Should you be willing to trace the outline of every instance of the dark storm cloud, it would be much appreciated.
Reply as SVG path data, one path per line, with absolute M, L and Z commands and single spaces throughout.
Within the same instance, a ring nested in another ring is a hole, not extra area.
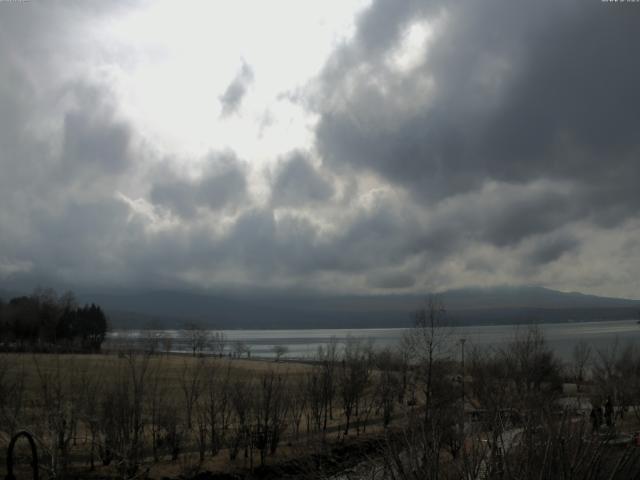
M 500 248 L 508 249 L 517 246 L 522 240 L 535 235 L 552 232 L 585 215 L 586 206 L 570 200 L 576 194 L 564 184 L 539 182 L 524 186 L 495 183 L 487 186 L 481 190 L 452 196 L 431 207 L 426 220 L 419 226 L 420 216 L 416 213 L 402 226 L 405 242 L 407 255 L 421 252 L 444 259 L 458 255 L 465 247 L 488 244 Z M 414 205 L 413 209 L 420 209 Z
M 245 63 L 243 63 L 236 76 L 228 86 L 224 93 L 219 98 L 219 100 L 222 105 L 222 115 L 225 116 L 235 113 L 239 108 L 246 93 L 254 78 L 253 71 L 249 65 Z
M 273 212 L 268 209 L 251 209 L 241 215 L 228 233 L 215 248 L 218 260 L 230 266 L 244 266 L 261 278 L 273 278 L 282 275 L 305 275 L 326 269 L 325 248 L 333 249 L 323 244 L 316 229 L 306 218 L 292 215 L 283 215 L 276 219 Z
M 241 212 L 225 234 L 215 235 L 209 230 L 200 228 L 159 235 L 145 248 L 144 265 L 166 264 L 176 261 L 176 267 L 211 268 L 215 270 L 238 269 L 252 274 L 255 281 L 291 279 L 304 281 L 316 274 L 328 273 L 353 274 L 365 274 L 372 268 L 379 269 L 396 266 L 405 259 L 419 230 L 415 217 L 401 214 L 401 207 L 392 203 L 380 202 L 379 207 L 354 213 L 355 220 L 345 222 L 345 226 L 332 234 L 323 233 L 308 216 L 298 213 L 284 213 L 276 216 L 270 208 L 251 208 Z M 172 252 L 171 257 L 158 263 L 155 259 L 166 255 L 167 250 Z M 388 288 L 399 288 L 396 274 L 396 285 Z M 382 280 L 377 279 L 381 289 Z M 407 235 L 397 235 L 402 231 Z M 409 283 L 404 279 L 405 287 Z
M 415 276 L 403 273 L 384 273 L 382 274 L 374 274 L 369 276 L 367 280 L 367 284 L 374 288 L 385 289 L 399 289 L 408 288 L 414 286 L 416 282 Z
M 240 214 L 224 234 L 217 234 L 207 225 L 192 226 L 186 225 L 176 229 L 171 229 L 146 237 L 144 246 L 135 246 L 126 254 L 138 272 L 147 272 L 156 278 L 172 277 L 176 281 L 176 273 L 188 270 L 200 272 L 204 275 L 203 282 L 214 280 L 233 283 L 234 279 L 229 276 L 218 279 L 217 274 L 240 273 L 249 277 L 252 283 L 261 283 L 263 288 L 270 286 L 268 282 L 280 280 L 282 274 L 306 274 L 317 269 L 317 258 L 313 255 L 317 232 L 306 219 L 285 216 L 277 220 L 270 209 L 250 208 Z
M 289 100 L 313 107 L 319 115 L 314 146 L 304 145 L 267 166 L 255 166 L 251 158 L 239 160 L 233 152 L 215 153 L 188 165 L 201 167 L 198 174 L 174 158 L 166 161 L 141 139 L 141 132 L 124 116 L 104 76 L 83 73 L 81 34 L 72 29 L 94 15 L 108 15 L 97 6 L 31 7 L 27 16 L 0 3 L 0 239 L 0 279 L 18 279 L 29 288 L 37 283 L 152 287 L 251 285 L 266 287 L 289 285 L 345 291 L 416 290 L 474 283 L 545 281 L 542 271 L 556 268 L 548 278 L 569 273 L 565 285 L 598 285 L 632 275 L 638 244 L 625 240 L 638 230 L 629 219 L 638 221 L 640 164 L 639 64 L 635 58 L 640 10 L 636 6 L 595 2 L 505 2 L 377 0 L 359 17 L 353 39 L 337 47 L 314 86 L 311 99 L 302 88 Z M 422 21 L 435 27 L 424 53 L 410 67 L 393 64 L 408 28 Z M 220 97 L 223 117 L 238 112 L 254 80 L 251 68 L 245 63 Z M 590 269 L 607 243 L 627 246 L 604 267 Z M 572 271 L 579 255 L 588 257 Z
M 81 165 L 94 166 L 108 173 L 121 171 L 128 166 L 129 158 L 128 152 L 131 136 L 128 125 L 121 122 L 104 122 L 104 119 L 92 117 L 90 109 L 67 112 L 64 121 L 64 143 L 63 160 L 70 162 L 70 168 L 76 168 Z
M 481 213 L 487 222 L 483 232 L 476 232 L 495 245 L 506 245 L 578 218 L 596 219 L 601 208 L 614 215 L 618 222 L 636 213 L 640 198 L 630 185 L 639 176 L 640 128 L 640 91 L 636 86 L 640 76 L 635 47 L 640 39 L 640 8 L 616 8 L 600 2 L 532 2 L 517 5 L 500 2 L 394 2 L 380 0 L 361 17 L 355 41 L 337 51 L 323 75 L 323 93 L 317 100 L 321 116 L 315 140 L 323 158 L 337 169 L 349 165 L 358 170 L 367 169 L 412 192 L 419 203 L 432 206 L 441 201 L 481 189 L 489 181 L 523 187 L 539 179 L 570 183 L 579 196 L 557 191 L 538 200 L 511 198 L 514 204 Z M 437 28 L 420 63 L 408 73 L 395 70 L 388 61 L 406 29 L 416 21 L 432 22 Z
M 212 210 L 219 210 L 225 207 L 236 205 L 246 199 L 247 190 L 246 173 L 245 169 L 238 159 L 231 153 L 211 154 L 205 161 L 205 171 L 201 177 L 194 179 L 181 178 L 178 174 L 171 172 L 167 174 L 167 178 L 158 180 L 152 187 L 150 195 L 151 201 L 155 204 L 163 206 L 182 217 L 192 217 L 196 212 L 198 207 L 205 207 Z
M 104 82 L 89 80 L 80 73 L 85 48 L 72 33 L 94 15 L 111 14 L 122 6 L 118 3 L 110 4 L 109 8 L 89 4 L 67 5 L 40 4 L 36 2 L 6 3 L 0 4 L 0 214 L 0 258 L 27 267 L 7 276 L 0 264 L 0 280 L 27 290 L 40 283 L 59 286 L 117 283 L 128 275 L 121 263 L 123 246 L 140 241 L 144 227 L 131 218 L 130 209 L 114 195 L 117 189 L 126 187 L 128 180 L 135 177 L 139 163 L 145 161 L 145 154 L 135 143 L 131 125 L 119 117 L 112 93 Z
M 487 215 L 476 220 L 476 228 L 481 234 L 481 238 L 499 247 L 509 246 L 517 243 L 522 239 L 532 235 L 552 231 L 562 226 L 585 212 L 580 206 L 572 203 L 568 193 L 544 188 L 527 191 L 524 188 L 496 195 L 498 199 L 495 204 L 487 205 Z M 468 209 L 475 215 L 479 209 L 477 207 Z
M 316 227 L 307 218 L 291 215 L 284 215 L 276 219 L 271 211 L 265 210 L 248 212 L 239 219 L 230 235 L 225 240 L 225 246 L 220 252 L 234 252 L 235 260 L 244 262 L 267 275 L 276 272 L 302 276 L 322 272 L 363 273 L 372 268 L 396 265 L 405 258 L 408 248 L 408 237 L 391 236 L 392 231 L 396 233 L 406 226 L 405 221 L 394 216 L 390 210 L 382 210 L 368 215 L 363 212 L 362 218 L 348 225 L 338 234 L 326 237 L 322 236 Z
M 570 235 L 560 235 L 542 239 L 535 244 L 533 249 L 528 256 L 529 263 L 537 266 L 544 265 L 557 260 L 563 255 L 572 251 L 579 245 L 578 239 Z
M 84 95 L 68 92 L 74 99 L 77 106 L 63 114 L 59 135 L 61 147 L 58 151 L 53 140 L 47 141 L 32 137 L 28 129 L 16 128 L 21 144 L 17 147 L 13 138 L 0 156 L 4 172 L 0 179 L 0 212 L 2 255 L 20 261 L 26 262 L 33 267 L 29 272 L 18 274 L 14 281 L 26 288 L 42 282 L 52 282 L 64 285 L 118 281 L 113 272 L 118 271 L 122 248 L 131 237 L 140 238 L 143 226 L 131 221 L 129 208 L 115 197 L 115 191 L 136 169 L 136 160 L 140 160 L 142 153 L 132 148 L 130 127 L 107 111 L 97 112 L 93 103 L 83 104 Z
M 333 194 L 334 190 L 330 181 L 322 176 L 303 152 L 296 151 L 291 153 L 280 161 L 276 169 L 272 183 L 272 201 L 275 206 L 297 206 L 310 203 L 327 201 Z
M 63 208 L 56 212 L 35 211 L 33 220 L 37 227 L 37 234 L 30 237 L 28 243 L 34 242 L 26 248 L 24 253 L 30 255 L 41 269 L 49 271 L 69 269 L 79 271 L 95 268 L 102 268 L 103 263 L 118 261 L 111 255 L 118 250 L 118 245 L 127 235 L 127 231 L 133 226 L 128 224 L 129 209 L 123 203 L 111 198 L 97 198 L 84 200 L 70 200 L 64 203 Z

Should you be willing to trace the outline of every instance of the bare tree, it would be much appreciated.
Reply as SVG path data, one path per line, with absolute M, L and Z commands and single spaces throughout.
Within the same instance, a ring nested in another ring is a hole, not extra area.
M 369 382 L 370 374 L 367 355 L 362 343 L 359 339 L 348 337 L 346 342 L 345 349 L 338 375 L 339 390 L 342 403 L 343 412 L 345 419 L 345 427 L 344 434 L 348 435 L 353 415 L 358 416 L 360 404 L 364 392 Z
M 173 338 L 168 334 L 165 333 L 161 339 L 162 348 L 167 356 L 172 350 L 173 342 Z
M 276 362 L 280 362 L 283 356 L 287 354 L 289 350 L 287 346 L 283 345 L 275 345 L 273 348 L 273 352 L 275 356 L 275 360 Z
M 308 408 L 305 410 L 307 419 L 307 433 L 314 431 L 319 432 L 322 428 L 323 415 L 326 411 L 325 408 L 327 404 L 325 401 L 325 391 L 322 371 L 318 368 L 313 368 L 305 377 L 304 384 L 308 401 Z M 326 419 L 326 415 L 323 417 Z
M 398 374 L 392 353 L 388 350 L 381 351 L 376 359 L 377 373 L 375 380 L 374 394 L 377 410 L 382 413 L 383 423 L 384 428 L 388 427 L 391 421 L 397 399 L 403 394 L 400 393 L 401 383 L 398 378 Z
M 275 454 L 284 428 L 289 404 L 286 394 L 287 385 L 284 377 L 272 371 L 268 371 L 262 375 L 256 392 L 257 396 L 254 411 L 254 437 L 255 445 L 260 453 L 260 459 L 261 465 L 264 465 L 265 459 L 267 453 Z
M 425 306 L 414 313 L 414 327 L 405 334 L 403 341 L 405 347 L 418 366 L 421 376 L 425 404 L 424 421 L 425 428 L 428 427 L 434 404 L 434 397 L 440 393 L 437 388 L 443 375 L 442 369 L 449 355 L 449 338 L 451 333 L 446 321 L 446 311 L 442 302 L 438 297 L 430 296 L 427 300 Z
M 187 427 L 189 430 L 192 428 L 193 410 L 202 392 L 202 387 L 205 363 L 204 359 L 197 359 L 192 362 L 186 357 L 183 361 L 181 373 L 179 381 L 181 390 L 183 394 L 184 404 L 187 423 Z
M 288 393 L 289 397 L 289 414 L 294 430 L 296 440 L 299 440 L 300 425 L 302 417 L 308 405 L 308 400 L 307 395 L 309 392 L 306 385 L 304 377 L 296 376 L 291 380 Z
M 33 360 L 37 375 L 41 411 L 46 412 L 45 421 L 38 426 L 43 429 L 40 432 L 41 445 L 47 453 L 50 461 L 48 470 L 53 478 L 63 477 L 69 463 L 69 451 L 80 405 L 76 405 L 71 396 L 74 390 L 70 384 L 74 376 L 72 370 L 75 366 L 75 362 L 67 362 L 62 366 L 60 356 L 56 355 L 46 367 L 34 355 Z
M 529 326 L 525 332 L 517 331 L 514 340 L 500 352 L 502 360 L 507 367 L 506 374 L 514 388 L 513 399 L 521 411 L 531 410 L 533 406 L 544 404 L 547 405 L 556 399 L 548 393 L 554 392 L 554 387 L 559 387 L 560 381 L 560 364 L 553 352 L 549 347 L 540 328 L 536 326 Z
M 0 353 L 0 423 L 2 429 L 10 436 L 15 432 L 23 418 L 23 414 L 25 390 L 25 383 L 28 379 L 24 364 L 19 358 L 6 355 Z
M 113 380 L 105 386 L 100 412 L 101 440 L 101 455 L 104 464 L 108 464 L 115 459 L 117 468 L 123 476 L 130 476 L 136 473 L 142 460 L 144 438 L 143 433 L 146 420 L 144 413 L 144 406 L 148 397 L 147 389 L 150 355 L 136 352 L 129 352 L 121 358 L 117 359 L 113 367 L 115 374 Z
M 80 380 L 80 386 L 79 390 L 80 398 L 80 407 L 78 415 L 80 420 L 88 430 L 90 437 L 89 466 L 92 471 L 95 467 L 95 459 L 100 431 L 99 400 L 103 394 L 102 390 L 103 386 L 102 378 L 103 368 L 93 365 L 91 371 L 85 371 Z
M 152 355 L 155 354 L 159 347 L 161 338 L 157 332 L 152 330 L 146 330 L 141 340 L 142 348 L 144 352 Z
M 395 349 L 395 354 L 393 357 L 397 362 L 400 379 L 400 382 L 398 394 L 398 402 L 404 403 L 406 398 L 407 392 L 409 388 L 410 368 L 410 361 L 411 353 L 410 349 L 404 348 L 404 342 L 400 342 L 399 347 Z
M 584 380 L 585 370 L 591 359 L 592 353 L 591 347 L 585 340 L 580 340 L 574 347 L 572 352 L 573 368 L 573 375 L 576 381 L 580 382 Z
M 584 419 L 574 419 L 566 415 L 546 415 L 544 425 L 529 434 L 519 428 L 513 428 L 501 435 L 498 443 L 483 441 L 481 433 L 472 437 L 460 458 L 445 462 L 435 463 L 431 457 L 425 457 L 424 452 L 429 452 L 428 444 L 430 440 L 417 425 L 408 426 L 400 436 L 389 433 L 382 455 L 385 477 L 394 480 L 479 479 L 490 478 L 534 480 L 540 479 L 569 480 L 622 479 L 637 477 L 640 456 L 634 448 L 616 449 L 605 440 L 600 440 L 588 434 L 588 422 Z
M 416 404 L 415 392 L 421 391 L 424 404 L 423 416 L 419 428 L 415 418 L 418 410 L 413 408 L 407 412 L 411 427 L 407 433 L 414 443 L 411 448 L 419 447 L 420 457 L 416 460 L 425 467 L 419 471 L 426 478 L 438 478 L 440 474 L 442 454 L 445 447 L 449 447 L 452 453 L 456 454 L 462 443 L 462 433 L 459 428 L 460 415 L 454 415 L 463 408 L 456 403 L 461 398 L 453 387 L 450 355 L 451 341 L 451 330 L 448 324 L 444 305 L 438 297 L 430 296 L 423 307 L 414 313 L 414 326 L 406 332 L 403 338 L 402 345 L 414 367 L 409 371 L 411 375 L 410 382 L 411 396 L 409 400 L 410 405 Z
M 163 359 L 159 358 L 155 363 L 150 371 L 149 380 L 149 398 L 146 403 L 147 413 L 149 420 L 151 435 L 151 444 L 154 461 L 159 461 L 159 445 L 161 442 L 161 429 L 160 414 L 166 409 L 167 399 L 167 387 L 163 377 L 164 365 Z
M 222 331 L 218 331 L 213 333 L 210 337 L 211 345 L 213 354 L 219 357 L 223 357 L 227 342 L 226 335 Z
M 195 435 L 198 452 L 198 462 L 197 467 L 200 468 L 205 459 L 209 438 L 209 415 L 206 399 L 202 398 L 199 398 L 195 405 Z
M 621 348 L 617 338 L 610 347 L 597 350 L 592 366 L 593 378 L 601 402 L 609 401 L 618 408 L 618 415 L 623 415 L 625 411 L 630 405 L 637 419 L 640 419 L 640 412 L 638 391 L 640 387 L 640 352 L 634 345 L 629 344 Z
M 518 332 L 513 341 L 503 349 L 481 351 L 474 348 L 469 359 L 469 373 L 473 379 L 472 391 L 468 395 L 480 404 L 479 421 L 465 425 L 462 437 L 456 431 L 457 407 L 455 401 L 441 402 L 447 396 L 436 387 L 432 401 L 433 414 L 426 427 L 412 421 L 412 410 L 408 412 L 407 423 L 400 436 L 390 432 L 387 436 L 388 445 L 383 455 L 388 478 L 399 479 L 480 478 L 533 479 L 543 478 L 564 479 L 630 478 L 640 459 L 638 453 L 612 449 L 588 434 L 588 421 L 556 408 L 554 402 L 558 395 L 560 367 L 539 329 L 532 327 L 523 332 Z M 451 450 L 451 457 L 443 458 L 442 453 L 446 449 Z M 463 437 L 465 448 L 459 448 Z
M 241 358 L 244 353 L 247 352 L 247 346 L 244 341 L 238 340 L 233 342 L 233 347 L 232 345 L 233 353 L 234 357 L 239 358 Z
M 249 450 L 252 446 L 250 440 L 251 430 L 250 417 L 253 407 L 254 395 L 253 397 L 254 386 L 252 381 L 244 381 L 237 379 L 231 385 L 231 404 L 233 411 L 233 429 L 231 441 L 229 449 L 230 460 L 235 460 L 241 448 L 245 448 L 245 458 L 249 457 Z
M 184 433 L 180 419 L 178 414 L 179 410 L 178 405 L 172 404 L 168 402 L 160 404 L 160 408 L 158 415 L 158 419 L 159 427 L 162 432 L 162 444 L 167 446 L 171 457 L 172 461 L 176 461 L 178 458 L 182 449 L 184 441 Z
M 317 357 L 322 369 L 322 389 L 323 411 L 324 415 L 323 424 L 323 431 L 326 431 L 328 420 L 333 420 L 333 402 L 336 395 L 336 371 L 338 363 L 338 343 L 336 337 L 331 337 L 328 343 L 324 346 L 318 346 Z
M 224 443 L 229 425 L 231 410 L 230 406 L 231 370 L 229 363 L 222 373 L 214 363 L 209 362 L 205 376 L 205 401 L 206 417 L 208 425 L 210 452 L 212 457 L 216 455 Z
M 190 322 L 185 325 L 185 330 L 187 334 L 190 347 L 193 356 L 201 355 L 209 342 L 209 332 L 200 325 L 199 323 Z

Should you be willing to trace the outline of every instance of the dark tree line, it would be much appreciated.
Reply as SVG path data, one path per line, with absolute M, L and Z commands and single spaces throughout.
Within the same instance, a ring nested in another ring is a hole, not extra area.
M 59 296 L 52 289 L 42 290 L 38 289 L 30 296 L 13 297 L 6 304 L 0 298 L 0 346 L 3 350 L 74 351 L 99 351 L 102 343 L 105 339 L 108 325 L 106 316 L 101 307 L 94 304 L 82 306 L 78 305 L 73 294 L 69 292 Z

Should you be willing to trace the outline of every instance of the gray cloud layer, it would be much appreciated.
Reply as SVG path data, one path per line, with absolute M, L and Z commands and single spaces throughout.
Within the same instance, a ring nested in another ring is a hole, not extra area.
M 542 179 L 578 180 L 594 195 L 602 195 L 601 187 L 594 180 L 612 176 L 612 162 L 616 168 L 614 181 L 622 201 L 639 199 L 624 180 L 635 177 L 637 167 L 639 112 L 633 106 L 640 101 L 638 89 L 633 86 L 640 73 L 634 45 L 637 41 L 640 13 L 634 8 L 608 8 L 600 4 L 540 2 L 511 6 L 498 2 L 460 2 L 452 4 L 377 1 L 361 20 L 357 40 L 338 53 L 325 73 L 323 103 L 332 107 L 324 109 L 317 135 L 319 151 L 331 162 L 369 169 L 429 200 L 436 200 L 478 189 L 488 179 L 517 184 Z M 445 18 L 421 62 L 410 74 L 398 73 L 384 64 L 384 58 L 397 44 L 403 28 L 420 19 L 427 21 L 438 16 Z M 421 85 L 430 81 L 429 93 L 420 97 Z M 405 107 L 419 101 L 419 108 Z M 617 201 L 614 194 L 607 201 Z
M 324 73 L 317 103 L 322 116 L 317 132 L 317 146 L 323 158 L 337 169 L 349 166 L 355 171 L 370 171 L 410 192 L 417 203 L 447 212 L 428 229 L 442 241 L 463 243 L 473 240 L 504 248 L 553 231 L 571 222 L 585 221 L 610 229 L 636 219 L 640 196 L 634 184 L 640 176 L 640 138 L 632 132 L 640 130 L 640 92 L 633 86 L 640 76 L 634 45 L 640 40 L 640 10 L 629 5 L 618 8 L 595 2 L 537 2 L 524 5 L 499 2 L 396 2 L 379 0 L 361 17 L 355 41 L 337 51 Z M 408 27 L 421 20 L 436 26 L 436 31 L 419 63 L 409 72 L 396 70 L 388 61 Z M 545 240 L 522 262 L 546 264 L 578 246 L 576 236 L 550 244 Z M 464 202 L 458 212 L 446 206 Z
M 160 179 L 151 187 L 150 198 L 153 203 L 167 208 L 179 215 L 186 217 L 191 217 L 196 213 L 198 207 L 205 207 L 215 211 L 238 204 L 247 198 L 245 168 L 233 154 L 225 154 L 221 155 L 211 154 L 205 160 L 206 170 L 198 179 L 194 180 L 180 178 L 180 174 L 172 172 L 166 174 L 167 178 Z
M 236 76 L 228 86 L 224 93 L 218 98 L 222 106 L 222 115 L 225 116 L 235 113 L 239 109 L 243 99 L 246 94 L 249 87 L 254 79 L 253 71 L 250 66 L 243 62 L 242 66 Z
M 323 177 L 311 163 L 309 159 L 301 152 L 292 152 L 278 164 L 272 184 L 272 201 L 277 206 L 299 206 L 311 203 L 328 201 L 334 192 L 333 187 L 329 180 Z
M 635 50 L 640 38 L 640 10 L 632 4 L 568 2 L 460 2 L 376 0 L 359 18 L 354 40 L 338 47 L 307 92 L 296 96 L 319 116 L 314 145 L 278 158 L 266 174 L 232 152 L 215 152 L 197 162 L 202 168 L 194 173 L 166 166 L 122 112 L 107 83 L 86 77 L 76 65 L 78 25 L 92 15 L 110 15 L 110 9 L 94 11 L 86 7 L 12 10 L 0 18 L 0 40 L 23 37 L 19 31 L 34 32 L 21 42 L 0 41 L 0 276 L 5 285 L 32 285 L 38 281 L 69 285 L 158 287 L 193 286 L 218 287 L 238 286 L 295 287 L 339 291 L 382 291 L 421 290 L 471 284 L 540 283 L 561 288 L 634 296 L 640 285 L 633 273 L 640 267 L 639 220 L 640 136 L 640 68 Z M 393 62 L 411 26 L 422 22 L 434 29 L 416 63 L 402 68 Z M 246 63 L 219 99 L 225 116 L 238 111 L 254 76 Z M 261 175 L 269 193 L 258 196 L 252 182 Z

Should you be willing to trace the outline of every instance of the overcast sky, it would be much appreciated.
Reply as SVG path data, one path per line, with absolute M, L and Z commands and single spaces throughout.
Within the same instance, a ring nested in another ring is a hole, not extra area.
M 421 292 L 476 285 L 533 284 L 568 290 L 640 299 L 640 3 L 609 3 L 598 0 L 528 1 L 447 1 L 378 0 L 214 2 L 184 1 L 124 2 L 0 2 L 0 288 L 32 288 L 38 284 L 94 290 L 106 288 L 291 289 L 340 293 L 392 293 Z

